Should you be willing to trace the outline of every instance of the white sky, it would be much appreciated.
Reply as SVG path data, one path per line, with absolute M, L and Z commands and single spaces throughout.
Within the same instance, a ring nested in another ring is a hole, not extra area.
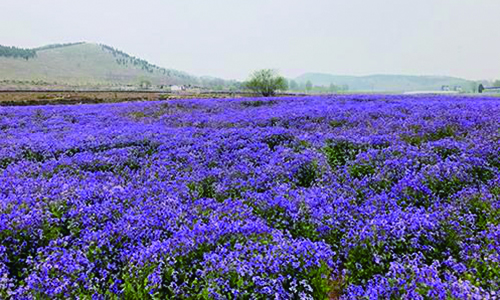
M 245 79 L 251 71 L 262 68 L 275 68 L 287 77 L 294 77 L 306 72 L 322 72 L 343 75 L 390 74 L 449 75 L 473 79 L 487 79 L 500 78 L 500 0 L 256 0 L 68 0 L 0 0 L 0 44 L 27 47 L 34 47 L 52 43 L 83 41 L 104 43 L 164 67 L 177 69 L 197 75 L 209 75 L 231 79 Z

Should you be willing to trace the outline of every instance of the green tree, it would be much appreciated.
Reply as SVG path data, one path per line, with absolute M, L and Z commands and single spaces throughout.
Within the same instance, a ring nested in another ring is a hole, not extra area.
M 276 71 L 269 69 L 264 69 L 255 72 L 252 74 L 250 80 L 246 83 L 246 87 L 249 89 L 259 93 L 266 97 L 275 95 L 276 91 L 284 91 L 288 89 L 288 85 L 286 79 L 278 74 Z
M 478 90 L 478 86 L 480 85 L 476 82 L 471 82 L 469 85 L 469 91 L 473 93 L 476 93 Z
M 28 49 L 13 47 L 4 46 L 0 45 L 0 57 L 22 58 L 26 60 L 36 57 L 36 51 L 32 49 Z
M 331 83 L 329 87 L 329 92 L 333 93 L 338 91 L 338 88 L 335 84 Z
M 313 86 L 311 81 L 309 79 L 306 83 L 306 91 L 308 91 L 308 92 L 312 90 Z
M 496 80 L 493 84 L 493 87 L 499 87 L 500 89 L 500 80 Z
M 290 90 L 297 90 L 299 87 L 296 81 L 294 80 L 290 80 L 290 82 L 289 86 Z
M 142 80 L 141 79 L 140 86 L 141 88 L 148 89 L 150 88 L 152 84 L 151 83 L 149 80 L 144 80 L 146 79 Z

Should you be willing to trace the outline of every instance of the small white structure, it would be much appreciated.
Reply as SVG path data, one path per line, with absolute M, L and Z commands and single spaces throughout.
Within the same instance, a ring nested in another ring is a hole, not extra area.
M 181 86 L 176 85 L 172 85 L 171 87 L 170 85 L 170 89 L 173 93 L 174 92 L 182 91 L 183 89 L 183 87 Z

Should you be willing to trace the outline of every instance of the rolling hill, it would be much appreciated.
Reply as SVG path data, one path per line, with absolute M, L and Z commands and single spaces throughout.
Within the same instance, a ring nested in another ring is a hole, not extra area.
M 42 89 L 47 87 L 56 88 L 72 87 L 87 88 L 115 88 L 119 87 L 142 88 L 147 87 L 160 88 L 172 85 L 188 85 L 213 89 L 241 89 L 241 83 L 212 77 L 197 77 L 184 72 L 160 67 L 109 46 L 101 44 L 82 42 L 65 44 L 56 44 L 30 49 L 0 46 L 0 89 L 31 89 L 35 86 Z M 294 80 L 303 85 L 309 80 L 316 86 L 328 86 L 332 83 L 337 86 L 348 86 L 350 91 L 365 92 L 396 92 L 419 91 L 440 91 L 442 86 L 459 87 L 464 91 L 471 91 L 476 83 L 463 79 L 451 77 L 392 75 L 342 76 L 320 73 L 305 73 Z
M 420 91 L 434 91 L 441 90 L 442 86 L 447 86 L 452 89 L 455 87 L 461 87 L 464 91 L 468 91 L 474 89 L 474 82 L 467 80 L 453 77 L 439 76 L 421 76 L 399 75 L 381 75 L 359 76 L 342 76 L 320 73 L 307 73 L 300 76 L 295 79 L 298 83 L 303 84 L 310 80 L 316 86 L 328 86 L 332 83 L 339 86 L 343 85 L 347 85 L 351 91 L 378 92 L 397 92 Z
M 106 45 L 82 42 L 82 43 L 61 44 L 51 45 L 33 49 L 23 49 L 11 47 L 3 47 L 4 51 L 0 51 L 0 81 L 42 82 L 81 86 L 92 85 L 117 86 L 124 86 L 131 85 L 135 86 L 146 85 L 157 86 L 180 85 L 196 85 L 205 83 L 202 79 L 180 71 L 159 67 L 141 59 L 132 56 Z

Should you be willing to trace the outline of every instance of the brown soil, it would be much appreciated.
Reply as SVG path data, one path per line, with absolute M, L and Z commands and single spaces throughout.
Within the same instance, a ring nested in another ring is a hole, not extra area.
M 0 91 L 0 106 L 44 105 L 51 104 L 60 104 L 107 103 L 133 101 L 147 101 L 177 99 L 208 98 L 230 98 L 255 97 L 256 95 L 248 93 L 214 92 L 198 93 L 188 92 L 170 93 L 147 91 L 142 92 L 128 91 L 118 91 L 116 92 L 110 91 L 19 91 Z

